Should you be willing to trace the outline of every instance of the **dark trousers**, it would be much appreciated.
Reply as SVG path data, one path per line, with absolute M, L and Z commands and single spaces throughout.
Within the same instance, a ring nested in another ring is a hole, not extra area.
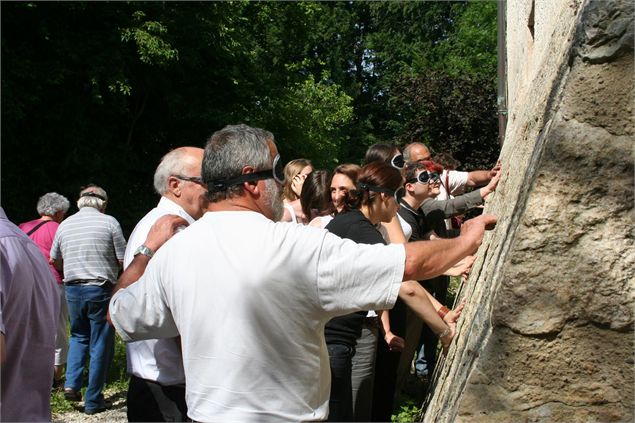
M 375 365 L 375 374 L 373 388 L 373 397 L 372 404 L 371 421 L 390 422 L 393 410 L 397 376 L 397 371 L 401 357 L 401 353 L 390 351 L 388 346 L 382 337 L 378 337 L 377 355 Z M 396 335 L 401 337 L 405 337 L 406 304 L 400 299 L 398 299 L 393 309 L 389 310 L 391 331 Z
M 187 415 L 187 408 L 185 400 L 185 386 L 163 386 L 155 382 L 139 378 L 133 375 L 131 375 L 127 397 L 127 413 L 128 421 L 133 422 L 184 422 L 189 421 Z
M 352 358 L 355 352 L 354 348 L 348 345 L 337 343 L 327 344 L 329 355 L 331 374 L 331 388 L 329 404 L 329 412 L 328 421 L 337 422 L 353 421 L 352 379 Z

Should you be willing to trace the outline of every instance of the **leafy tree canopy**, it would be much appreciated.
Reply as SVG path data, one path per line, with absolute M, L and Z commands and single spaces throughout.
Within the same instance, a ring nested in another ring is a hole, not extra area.
M 418 136 L 436 149 L 447 149 L 465 163 L 490 164 L 497 156 L 495 129 L 494 94 L 496 50 L 496 2 L 261 2 L 235 1 L 223 2 L 2 2 L 2 204 L 11 219 L 20 222 L 34 217 L 37 198 L 45 192 L 57 191 L 75 200 L 80 187 L 91 181 L 105 187 L 111 199 L 109 209 L 128 231 L 157 200 L 152 190 L 152 175 L 161 156 L 172 148 L 184 145 L 203 146 L 208 135 L 227 124 L 242 122 L 272 130 L 285 160 L 307 156 L 319 167 L 332 168 L 337 162 L 358 162 L 371 143 L 391 141 L 406 142 Z

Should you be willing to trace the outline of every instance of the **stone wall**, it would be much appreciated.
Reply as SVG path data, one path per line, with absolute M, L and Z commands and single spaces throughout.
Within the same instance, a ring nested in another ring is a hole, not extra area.
M 424 421 L 634 421 L 634 361 L 635 250 L 633 239 L 635 124 L 633 109 L 634 79 L 633 2 L 628 0 L 555 1 L 547 0 L 517 0 L 507 2 L 507 32 L 509 115 L 506 138 L 500 157 L 505 170 L 497 192 L 485 207 L 500 218 L 497 228 L 486 236 L 469 280 L 459 293 L 469 300 L 459 325 L 459 333 L 437 377 L 433 396 L 429 399 Z

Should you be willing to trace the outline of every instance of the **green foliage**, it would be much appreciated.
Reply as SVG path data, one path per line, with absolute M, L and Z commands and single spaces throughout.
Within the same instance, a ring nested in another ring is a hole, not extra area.
M 497 155 L 496 136 L 484 135 L 485 127 L 497 130 L 494 118 L 495 2 L 233 2 L 2 2 L 2 12 L 2 200 L 9 217 L 19 222 L 35 217 L 34 204 L 42 193 L 55 190 L 74 200 L 81 185 L 91 182 L 103 185 L 111 199 L 108 212 L 119 219 L 126 235 L 157 199 L 152 190 L 152 175 L 162 154 L 179 145 L 203 145 L 209 135 L 227 124 L 242 122 L 270 129 L 275 135 L 284 158 L 311 157 L 318 167 L 330 167 L 338 162 L 359 162 L 369 144 L 420 136 L 435 148 L 457 154 L 465 165 L 488 162 Z M 428 80 L 433 73 L 454 92 Z M 428 94 L 417 94 L 421 83 Z
M 479 169 L 490 168 L 495 162 L 498 155 L 496 103 L 495 92 L 490 89 L 489 80 L 472 77 L 453 77 L 444 73 L 435 72 L 421 76 L 404 78 L 393 85 L 390 108 L 394 114 L 400 113 L 404 124 L 396 138 L 401 143 L 420 141 L 431 147 L 433 152 L 446 152 L 451 154 L 462 163 L 462 169 Z
M 333 167 L 338 156 L 341 140 L 340 127 L 348 123 L 353 118 L 353 110 L 350 104 L 352 100 L 349 96 L 342 92 L 339 87 L 328 82 L 328 74 L 325 73 L 322 79 L 316 82 L 313 75 L 309 75 L 306 80 L 294 84 L 270 102 L 272 106 L 266 112 L 274 111 L 275 115 L 265 117 L 270 122 L 275 122 L 277 137 L 283 147 L 283 152 L 288 157 L 306 157 L 311 159 L 317 167 Z
M 121 38 L 123 42 L 134 41 L 137 47 L 139 58 L 143 63 L 151 65 L 165 65 L 174 60 L 178 60 L 178 50 L 171 47 L 170 43 L 166 41 L 162 38 L 168 31 L 166 26 L 159 22 L 155 21 L 144 21 L 146 14 L 142 11 L 135 11 L 132 15 L 137 26 L 135 27 L 123 29 L 121 32 Z
M 495 88 L 494 84 L 496 75 L 497 58 L 496 54 L 497 46 L 496 18 L 497 14 L 497 2 L 473 2 L 468 4 L 463 12 L 458 18 L 454 27 L 452 35 L 438 45 L 435 54 L 437 61 L 436 69 L 444 71 L 455 77 L 470 75 L 491 81 L 491 87 Z
M 63 390 L 58 390 L 52 391 L 51 396 L 51 409 L 53 414 L 58 414 L 72 411 L 74 410 L 73 403 L 65 399 L 64 395 Z
M 392 415 L 391 420 L 393 422 L 413 422 L 420 421 L 420 417 L 421 409 L 412 398 L 404 398 L 397 407 L 397 411 Z

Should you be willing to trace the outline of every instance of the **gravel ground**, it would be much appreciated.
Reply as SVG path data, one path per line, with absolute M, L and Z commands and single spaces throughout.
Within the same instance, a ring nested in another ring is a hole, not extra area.
M 105 398 L 112 402 L 112 408 L 100 413 L 92 415 L 86 415 L 83 411 L 84 404 L 83 401 L 76 404 L 76 410 L 68 412 L 53 414 L 52 423 L 59 423 L 67 422 L 76 423 L 111 422 L 127 422 L 126 409 L 126 391 L 116 392 L 105 390 Z

